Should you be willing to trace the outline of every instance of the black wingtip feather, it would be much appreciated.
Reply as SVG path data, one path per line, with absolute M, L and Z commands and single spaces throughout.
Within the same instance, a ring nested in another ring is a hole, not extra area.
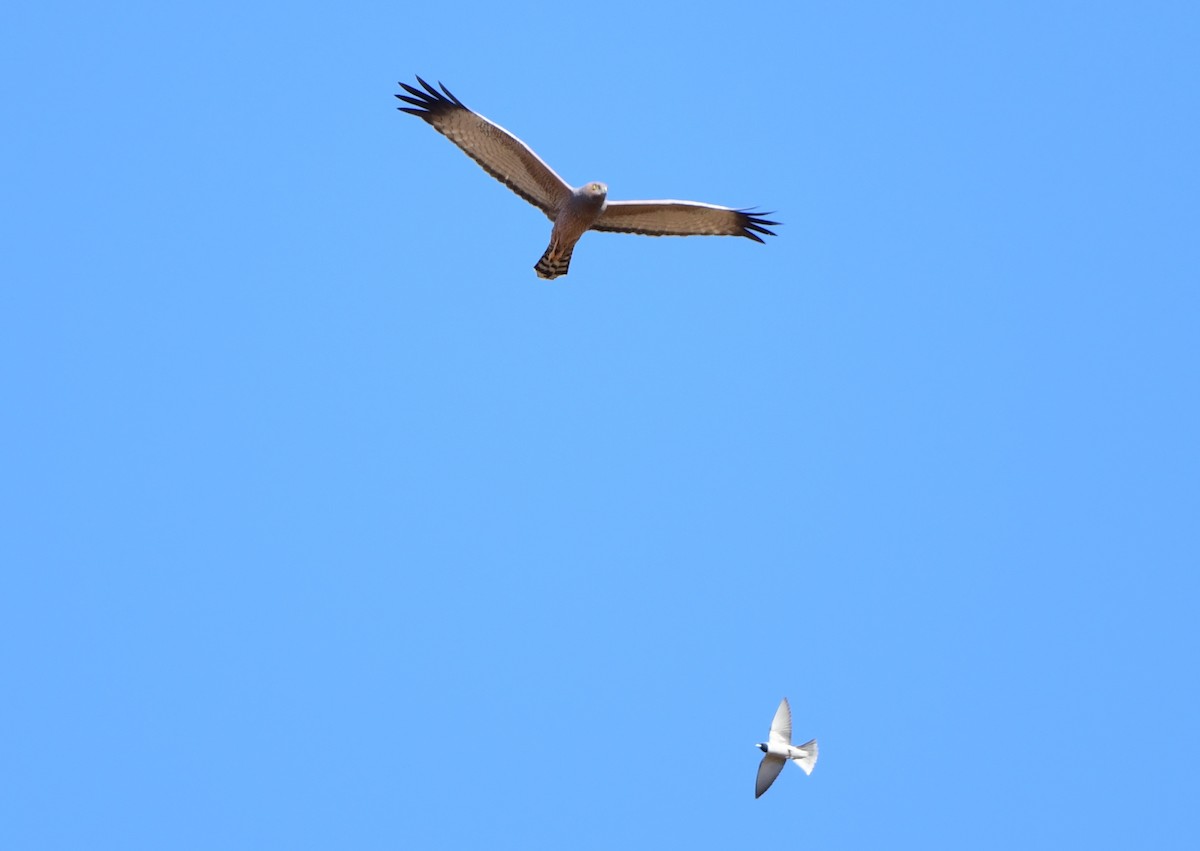
M 445 85 L 439 81 L 438 84 L 444 94 L 456 105 L 462 108 L 466 108 L 457 97 L 453 95 Z
M 395 94 L 397 98 L 419 108 L 418 110 L 409 110 L 402 107 L 400 109 L 428 120 L 430 115 L 443 114 L 450 109 L 460 109 L 467 110 L 464 104 L 459 100 L 439 81 L 440 91 L 417 74 L 416 78 L 422 89 L 403 82 L 397 84 L 408 94 Z
M 770 212 L 757 213 L 747 209 L 742 209 L 738 211 L 744 218 L 742 235 L 759 243 L 764 243 L 763 239 L 756 234 L 761 234 L 773 236 L 777 235 L 765 226 L 774 226 L 782 223 L 762 217 L 774 213 Z

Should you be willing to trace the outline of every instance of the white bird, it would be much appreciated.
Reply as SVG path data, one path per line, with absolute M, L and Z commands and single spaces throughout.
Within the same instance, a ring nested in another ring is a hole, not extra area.
M 793 761 L 807 774 L 811 774 L 818 757 L 817 739 L 813 739 L 802 745 L 794 747 L 791 743 L 791 714 L 786 696 L 781 702 L 776 712 L 770 728 L 768 742 L 759 743 L 755 746 L 766 754 L 760 764 L 757 775 L 756 786 L 756 798 L 760 797 L 772 784 L 782 769 L 787 760 Z

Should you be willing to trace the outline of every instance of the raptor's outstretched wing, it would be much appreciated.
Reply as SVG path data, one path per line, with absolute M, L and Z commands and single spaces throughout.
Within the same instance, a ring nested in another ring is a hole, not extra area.
M 743 236 L 759 242 L 764 242 L 758 234 L 776 235 L 765 226 L 780 224 L 748 211 L 697 202 L 672 200 L 651 200 L 647 201 L 609 201 L 604 211 L 593 226 L 593 230 L 630 233 L 654 236 L 720 235 Z
M 453 142 L 490 174 L 553 219 L 555 212 L 571 194 L 571 187 L 544 162 L 523 142 L 500 126 L 467 108 L 443 84 L 440 91 L 418 76 L 417 80 L 425 91 L 403 83 L 398 84 L 409 94 L 394 95 L 412 107 L 398 107 L 402 111 L 420 117 Z

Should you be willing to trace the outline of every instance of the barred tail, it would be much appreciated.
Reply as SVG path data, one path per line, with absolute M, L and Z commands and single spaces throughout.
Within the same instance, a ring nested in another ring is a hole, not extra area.
M 553 279 L 567 274 L 573 251 L 573 245 L 568 247 L 563 251 L 556 252 L 556 246 L 553 239 L 546 251 L 534 267 L 539 277 L 545 279 Z

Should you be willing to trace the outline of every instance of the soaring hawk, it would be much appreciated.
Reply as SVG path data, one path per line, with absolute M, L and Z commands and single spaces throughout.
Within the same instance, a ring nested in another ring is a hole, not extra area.
M 525 144 L 503 128 L 464 106 L 445 86 L 439 83 L 441 92 L 418 76 L 421 89 L 402 83 L 398 84 L 408 93 L 394 95 L 411 106 L 398 109 L 418 117 L 451 140 L 486 171 L 543 212 L 554 222 L 549 247 L 534 267 L 539 277 L 551 279 L 567 274 L 574 247 L 585 231 L 592 230 L 660 236 L 717 235 L 742 236 L 763 243 L 759 234 L 776 235 L 765 226 L 780 224 L 745 210 L 689 201 L 669 200 L 607 201 L 607 185 L 594 181 L 577 188 L 571 187 Z

